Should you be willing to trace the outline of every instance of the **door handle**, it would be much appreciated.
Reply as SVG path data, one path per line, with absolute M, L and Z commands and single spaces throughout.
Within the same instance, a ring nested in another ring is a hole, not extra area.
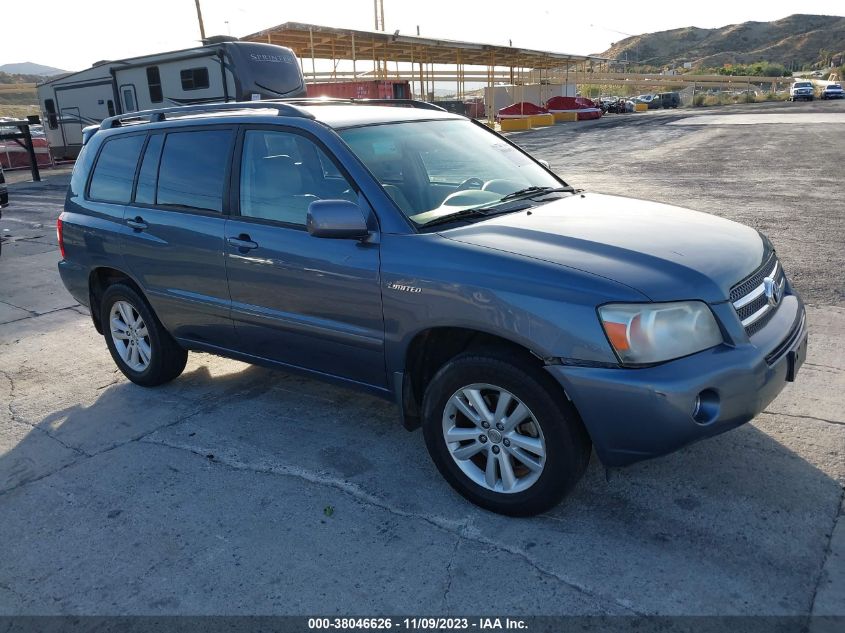
M 126 224 L 134 230 L 141 231 L 148 228 L 148 224 L 144 221 L 142 217 L 138 216 L 133 219 L 126 220 Z
M 227 238 L 227 243 L 232 246 L 237 248 L 242 251 L 246 251 L 254 249 L 258 247 L 257 243 L 251 240 L 249 235 L 245 234 L 240 234 L 237 238 L 231 237 Z

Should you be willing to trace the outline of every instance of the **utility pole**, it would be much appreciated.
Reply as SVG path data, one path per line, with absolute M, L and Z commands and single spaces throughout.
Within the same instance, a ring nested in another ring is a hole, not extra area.
M 374 0 L 374 26 L 376 31 L 385 31 L 384 9 L 383 0 Z M 381 67 L 382 61 L 379 59 L 375 59 L 375 68 L 377 76 L 381 74 Z M 386 78 L 387 70 L 387 61 L 385 58 L 384 63 L 384 73 Z
M 204 41 L 206 38 L 203 20 L 201 8 L 200 4 L 200 0 L 195 0 L 195 2 L 200 31 L 201 39 Z
M 383 0 L 374 0 L 374 15 L 375 19 L 374 22 L 376 31 L 385 31 L 384 7 Z

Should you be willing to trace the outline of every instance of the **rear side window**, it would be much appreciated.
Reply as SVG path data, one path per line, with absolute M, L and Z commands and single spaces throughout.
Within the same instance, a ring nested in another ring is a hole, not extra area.
M 93 200 L 124 204 L 130 201 L 133 182 L 136 168 L 145 137 L 145 135 L 120 136 L 106 141 L 98 157 L 90 183 L 88 197 Z
M 182 70 L 180 73 L 181 82 L 183 90 L 194 90 L 205 89 L 209 87 L 209 76 L 208 69 L 204 67 L 200 67 Z
M 157 66 L 146 67 L 146 73 L 150 98 L 151 102 L 155 103 L 159 103 L 163 101 L 163 95 L 159 69 Z
M 180 132 L 167 134 L 160 164 L 156 200 L 157 204 L 221 212 L 223 207 L 223 194 L 229 160 L 233 134 L 231 130 L 209 130 L 205 131 Z

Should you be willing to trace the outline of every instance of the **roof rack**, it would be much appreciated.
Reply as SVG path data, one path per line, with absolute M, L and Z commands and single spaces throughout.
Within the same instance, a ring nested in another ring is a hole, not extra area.
M 252 101 L 198 104 L 158 109 L 133 112 L 106 118 L 100 125 L 100 129 L 110 129 L 122 126 L 126 124 L 136 124 L 148 122 L 160 122 L 166 120 L 166 114 L 188 114 L 197 113 L 235 111 L 251 109 L 276 110 L 279 116 L 289 116 L 313 119 L 313 115 L 283 100 L 267 100 L 265 101 Z
M 106 118 L 100 125 L 100 129 L 110 129 L 129 124 L 138 124 L 148 122 L 160 122 L 165 120 L 168 114 L 185 114 L 234 111 L 252 109 L 275 109 L 279 116 L 290 116 L 314 119 L 313 115 L 303 110 L 299 106 L 330 105 L 334 104 L 379 105 L 445 111 L 445 109 L 432 103 L 413 99 L 383 99 L 328 98 L 324 97 L 312 98 L 274 99 L 251 101 L 197 104 L 133 112 Z

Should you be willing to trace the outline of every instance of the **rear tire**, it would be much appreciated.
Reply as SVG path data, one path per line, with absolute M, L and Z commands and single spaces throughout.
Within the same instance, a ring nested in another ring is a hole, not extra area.
M 137 384 L 148 387 L 160 385 L 172 380 L 181 374 L 186 364 L 188 352 L 180 346 L 159 321 L 143 297 L 128 284 L 118 283 L 108 287 L 103 294 L 100 306 L 100 317 L 104 336 L 109 350 L 117 366 L 128 379 Z
M 553 378 L 529 361 L 517 355 L 493 351 L 462 353 L 442 367 L 428 385 L 423 400 L 422 423 L 427 448 L 440 473 L 455 490 L 470 501 L 491 511 L 510 516 L 529 516 L 544 512 L 557 505 L 581 478 L 589 462 L 591 442 L 577 413 Z

